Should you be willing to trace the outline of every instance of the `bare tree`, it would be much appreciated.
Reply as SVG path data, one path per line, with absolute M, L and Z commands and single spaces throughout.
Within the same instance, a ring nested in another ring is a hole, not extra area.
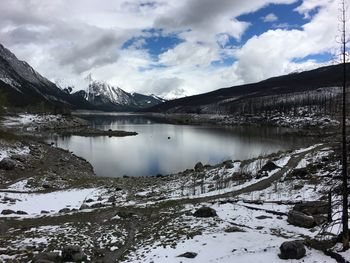
M 348 187 L 347 164 L 347 153 L 346 128 L 346 87 L 347 83 L 346 72 L 346 50 L 348 41 L 347 36 L 347 31 L 346 24 L 347 26 L 346 9 L 345 0 L 341 0 L 340 15 L 340 21 L 341 25 L 340 30 L 341 36 L 340 40 L 341 44 L 341 50 L 343 69 L 342 97 L 342 232 L 343 250 L 347 250 L 349 247 L 349 238 L 348 215 Z

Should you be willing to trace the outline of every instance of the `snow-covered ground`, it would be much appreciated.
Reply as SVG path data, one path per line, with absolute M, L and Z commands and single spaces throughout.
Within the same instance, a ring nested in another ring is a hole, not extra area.
M 318 200 L 327 193 L 329 176 L 337 173 L 339 165 L 336 161 L 315 170 L 311 166 L 322 164 L 325 158 L 331 158 L 335 152 L 326 145 L 315 145 L 297 151 L 277 154 L 244 161 L 228 162 L 215 166 L 204 166 L 198 169 L 159 178 L 140 179 L 146 183 L 138 185 L 137 179 L 132 178 L 120 180 L 118 184 L 100 187 L 78 188 L 40 193 L 29 192 L 27 184 L 31 178 L 22 179 L 9 186 L 6 193 L 0 191 L 0 212 L 6 209 L 27 212 L 23 215 L 19 214 L 0 215 L 15 220 L 46 221 L 47 225 L 39 225 L 24 231 L 20 229 L 10 229 L 11 240 L 6 241 L 14 250 L 21 249 L 32 244 L 38 247 L 48 247 L 57 249 L 57 244 L 67 243 L 78 244 L 92 255 L 98 249 L 104 249 L 110 252 L 122 248 L 128 235 L 137 240 L 130 247 L 130 253 L 122 262 L 252 262 L 287 262 L 278 258 L 280 245 L 285 241 L 302 240 L 308 237 L 313 238 L 321 232 L 318 226 L 310 229 L 293 226 L 287 222 L 287 214 L 293 207 L 292 202 Z M 306 257 L 300 260 L 287 261 L 296 263 L 335 262 L 333 259 L 314 249 L 307 248 Z M 266 184 L 263 190 L 254 190 L 238 195 L 218 196 L 221 194 L 234 192 L 245 187 L 250 187 L 269 179 L 273 179 L 271 184 Z M 213 208 L 218 216 L 210 218 L 198 218 L 192 215 L 202 205 Z M 71 223 L 71 216 L 75 218 L 79 214 L 73 214 L 68 217 L 58 211 L 64 208 L 69 208 L 68 213 L 79 213 L 83 221 Z M 298 166 L 308 171 L 304 178 L 293 175 L 292 169 Z M 272 161 L 276 166 L 262 176 L 261 168 Z M 178 257 L 185 252 L 192 252 L 198 255 L 192 259 Z M 14 259 L 9 253 L 5 256 L 0 254 L 0 260 Z M 59 226 L 56 220 L 67 220 Z M 198 204 L 196 198 L 204 198 Z M 44 209 L 49 214 L 41 214 Z
M 177 241 L 175 246 L 163 246 L 167 241 L 164 232 L 157 243 L 147 246 L 142 246 L 133 253 L 126 262 L 152 262 L 157 263 L 168 262 L 172 263 L 189 262 L 218 262 L 222 263 L 241 262 L 255 263 L 286 262 L 278 258 L 279 250 L 279 246 L 285 241 L 302 239 L 306 236 L 312 237 L 316 235 L 318 231 L 312 231 L 302 228 L 289 225 L 286 220 L 286 216 L 279 216 L 268 214 L 263 211 L 257 211 L 246 207 L 242 202 L 235 204 L 214 204 L 209 206 L 217 211 L 218 217 L 210 218 L 196 218 L 192 216 L 186 216 L 181 220 L 173 222 L 169 229 L 181 228 L 180 222 L 184 222 L 193 229 L 197 229 L 199 234 L 191 238 L 183 238 Z M 300 260 L 291 260 L 287 262 L 303 262 L 309 263 L 320 262 L 336 262 L 319 251 L 308 249 L 306 256 Z M 177 256 L 187 252 L 193 252 L 199 255 L 192 259 Z M 194 211 L 196 207 L 189 205 L 185 209 Z M 229 228 L 235 226 L 239 231 L 230 232 Z
M 73 189 L 62 191 L 58 191 L 47 193 L 42 193 L 38 194 L 32 193 L 10 193 L 12 192 L 4 193 L 0 192 L 0 211 L 7 209 L 15 211 L 24 211 L 29 215 L 20 215 L 14 214 L 4 215 L 0 215 L 0 217 L 10 217 L 17 216 L 26 217 L 37 216 L 41 214 L 41 211 L 46 211 L 52 214 L 56 213 L 60 210 L 64 208 L 79 209 L 84 201 L 89 198 L 94 198 L 100 195 L 101 189 L 93 188 L 86 189 Z M 2 200 L 9 200 L 7 201 L 1 201 Z
M 16 116 L 6 116 L 3 122 L 3 125 L 8 127 L 15 126 L 20 126 L 29 125 L 35 123 L 45 123 L 49 121 L 56 121 L 63 117 L 60 115 L 41 115 L 37 114 L 21 113 L 23 114 L 19 114 Z
M 0 146 L 0 161 L 5 158 L 10 157 L 13 155 L 26 155 L 30 153 L 30 151 L 29 147 L 25 146 L 21 147 L 4 147 Z

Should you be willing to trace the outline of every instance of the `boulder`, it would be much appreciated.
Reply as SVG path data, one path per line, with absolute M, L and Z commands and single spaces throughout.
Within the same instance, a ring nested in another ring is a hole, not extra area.
M 178 256 L 179 257 L 191 258 L 195 258 L 197 255 L 197 253 L 193 252 L 186 252 Z
M 16 214 L 21 215 L 27 215 L 28 213 L 24 211 L 20 210 L 19 209 L 16 213 Z
M 6 215 L 15 214 L 16 212 L 10 209 L 6 209 L 2 210 L 1 214 L 4 215 Z
M 86 260 L 86 256 L 82 251 L 81 247 L 76 245 L 69 245 L 62 248 L 62 260 L 66 262 L 68 261 L 79 262 Z
M 62 208 L 64 209 L 59 210 L 59 213 L 67 213 L 71 212 L 71 209 L 67 208 Z
M 42 185 L 43 188 L 45 189 L 49 189 L 53 188 L 51 184 L 47 182 L 44 182 Z
M 324 215 L 314 215 L 313 217 L 316 223 L 316 225 L 320 226 L 326 223 L 327 221 L 328 223 L 328 217 Z
M 272 171 L 276 169 L 281 168 L 274 163 L 275 162 L 269 161 L 260 169 L 259 173 L 268 172 Z
M 209 207 L 206 207 L 204 206 L 200 208 L 196 211 L 195 211 L 193 215 L 196 217 L 201 217 L 205 218 L 209 217 L 213 217 L 217 216 L 217 214 L 215 210 Z
M 90 206 L 86 204 L 82 204 L 80 208 L 78 209 L 81 210 L 90 209 Z
M 308 172 L 306 168 L 298 168 L 300 169 L 295 169 L 290 173 L 288 177 L 296 178 L 300 179 L 304 179 L 308 176 Z
M 7 170 L 13 170 L 16 166 L 16 162 L 10 158 L 5 158 L 0 161 L 0 169 Z
M 306 245 L 317 250 L 325 251 L 329 249 L 330 249 L 335 246 L 337 242 L 337 238 L 335 237 L 327 239 L 325 239 L 317 240 L 319 239 L 307 239 L 306 241 Z
M 224 231 L 224 232 L 229 233 L 242 232 L 246 232 L 246 231 L 240 228 L 235 226 L 233 226 L 226 228 Z
M 304 244 L 300 241 L 285 241 L 280 247 L 280 252 L 279 257 L 282 259 L 300 259 L 304 257 L 306 253 L 306 250 Z
M 289 223 L 296 226 L 307 228 L 311 228 L 315 226 L 316 224 L 316 223 L 313 217 L 297 211 L 291 210 L 288 214 L 288 220 L 287 218 L 288 223 Z
M 92 207 L 92 209 L 104 207 L 104 204 L 100 203 L 96 203 L 90 206 L 91 209 Z
M 200 162 L 199 162 L 195 165 L 194 169 L 196 172 L 200 172 L 204 170 L 204 167 L 202 163 Z
M 304 214 L 311 215 L 327 214 L 329 206 L 327 201 L 313 201 L 309 202 L 305 202 L 300 204 L 296 204 L 293 208 L 293 210 L 304 213 Z
M 261 215 L 262 216 L 258 216 L 255 218 L 261 220 L 268 219 L 272 219 L 272 217 L 271 216 Z

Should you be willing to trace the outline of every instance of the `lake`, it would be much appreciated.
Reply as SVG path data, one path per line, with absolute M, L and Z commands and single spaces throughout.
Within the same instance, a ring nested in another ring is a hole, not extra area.
M 92 127 L 106 130 L 111 129 L 116 130 L 135 131 L 139 135 L 127 137 L 90 137 L 70 136 L 66 137 L 53 135 L 46 141 L 53 142 L 58 147 L 72 151 L 77 155 L 86 159 L 93 165 L 95 173 L 99 176 L 118 177 L 125 175 L 132 176 L 144 176 L 175 173 L 193 167 L 199 161 L 205 164 L 216 164 L 228 159 L 241 160 L 288 149 L 305 146 L 310 143 L 309 139 L 285 135 L 286 129 L 270 127 L 249 127 L 245 126 L 227 127 L 217 127 L 205 125 L 179 125 L 168 123 L 163 119 L 134 114 L 121 113 L 87 114 L 79 116 L 89 121 Z

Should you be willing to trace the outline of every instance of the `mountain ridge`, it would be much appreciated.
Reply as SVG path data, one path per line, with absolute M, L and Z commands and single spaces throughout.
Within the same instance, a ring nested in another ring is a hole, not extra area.
M 201 112 L 202 107 L 209 105 L 213 105 L 221 103 L 232 104 L 235 102 L 251 98 L 263 97 L 267 96 L 283 94 L 288 94 L 300 92 L 305 92 L 324 87 L 335 87 L 341 85 L 342 75 L 342 65 L 325 66 L 315 69 L 299 73 L 295 73 L 274 77 L 258 82 L 218 89 L 213 91 L 201 94 L 180 98 L 163 103 L 147 109 L 150 112 L 163 112 L 196 113 Z M 346 74 L 349 79 L 350 77 L 350 64 L 346 64 Z
M 129 93 L 117 87 L 114 87 L 102 81 L 94 81 L 89 88 L 89 97 L 85 91 L 79 91 L 72 94 L 68 88 L 61 88 L 43 76 L 32 68 L 27 62 L 20 60 L 7 48 L 0 44 L 0 91 L 6 94 L 8 104 L 13 107 L 38 108 L 42 108 L 44 103 L 45 108 L 64 109 L 73 109 L 117 111 L 135 111 L 150 106 L 152 106 L 165 101 L 155 96 L 149 96 L 138 93 Z

